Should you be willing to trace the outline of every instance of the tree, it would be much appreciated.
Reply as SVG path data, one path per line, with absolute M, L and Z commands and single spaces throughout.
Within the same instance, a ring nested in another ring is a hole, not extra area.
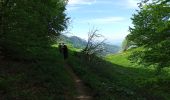
M 59 35 L 61 31 L 62 31 L 67 28 L 67 24 L 68 18 L 67 18 L 65 13 L 64 12 L 66 4 L 66 0 L 3 0 L 1 3 L 1 8 L 0 6 L 1 14 L 0 12 L 1 22 L 0 45 L 1 51 L 3 55 L 9 58 L 10 57 L 17 57 L 22 56 L 24 57 L 34 53 L 35 50 L 38 50 L 39 47 L 46 48 L 51 45 L 50 44 L 51 40 L 50 38 L 55 35 Z
M 134 27 L 130 27 L 130 33 L 127 37 L 128 41 L 129 41 L 133 42 L 135 46 L 144 48 L 143 50 L 134 52 L 131 56 L 130 59 L 138 62 L 142 64 L 149 65 L 156 65 L 159 69 L 161 68 L 170 66 L 170 4 L 169 6 L 170 0 L 153 0 L 152 3 L 147 3 L 148 0 L 146 2 L 142 2 L 140 5 L 140 10 L 136 12 L 138 13 L 136 14 L 134 14 L 132 19 Z
M 96 55 L 102 55 L 100 54 L 104 51 L 104 47 L 103 47 L 105 40 L 102 35 L 97 33 L 99 31 L 95 29 L 93 29 L 89 31 L 88 34 L 88 38 L 86 46 L 82 51 L 82 53 L 88 56 L 90 60 L 90 58 L 91 56 Z

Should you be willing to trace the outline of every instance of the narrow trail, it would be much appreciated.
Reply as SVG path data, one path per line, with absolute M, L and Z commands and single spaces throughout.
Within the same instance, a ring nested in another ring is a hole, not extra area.
M 67 71 L 68 71 L 70 75 L 73 79 L 74 80 L 76 89 L 78 94 L 75 98 L 75 100 L 93 100 L 91 95 L 88 93 L 90 93 L 88 89 L 84 84 L 82 80 L 76 75 L 70 66 L 66 63 L 65 62 L 65 67 Z

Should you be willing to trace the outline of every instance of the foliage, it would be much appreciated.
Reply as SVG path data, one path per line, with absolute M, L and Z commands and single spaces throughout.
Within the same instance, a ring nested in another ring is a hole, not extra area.
M 24 56 L 21 58 L 26 58 L 26 55 L 27 56 L 34 53 L 33 49 L 40 48 L 38 47 L 47 48 L 50 46 L 51 38 L 54 35 L 59 35 L 61 31 L 62 31 L 67 28 L 67 24 L 68 18 L 67 18 L 65 13 L 64 13 L 66 2 L 65 0 L 21 0 L 3 0 L 1 3 L 0 11 L 2 11 L 1 14 L 1 30 L 2 28 L 0 35 L 0 44 L 1 52 L 3 52 L 4 56 L 8 58 L 13 57 L 18 58 L 20 58 L 16 56 Z
M 137 61 L 142 64 L 149 65 L 154 65 L 158 66 L 158 68 L 166 67 L 170 66 L 170 14 L 170 4 L 169 6 L 170 1 L 168 0 L 153 0 L 152 3 L 147 3 L 148 0 L 145 0 L 145 2 L 140 3 L 140 10 L 136 12 L 138 13 L 136 14 L 134 14 L 132 19 L 134 27 L 131 27 L 130 29 L 130 33 L 127 37 L 128 41 L 129 41 L 133 42 L 135 46 L 142 47 L 144 48 L 144 50 L 135 52 L 131 56 L 131 60 L 133 60 Z

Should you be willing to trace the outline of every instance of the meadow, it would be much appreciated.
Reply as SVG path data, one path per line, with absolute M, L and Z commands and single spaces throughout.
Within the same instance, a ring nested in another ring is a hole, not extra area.
M 158 75 L 157 75 L 155 70 L 153 67 L 149 67 L 143 66 L 133 63 L 131 63 L 128 59 L 128 57 L 131 52 L 132 51 L 127 51 L 127 52 L 111 55 L 106 56 L 108 57 L 102 58 L 94 57 L 92 61 L 88 61 L 88 59 L 82 56 L 78 53 L 72 52 L 72 55 L 69 60 L 69 63 L 72 67 L 77 75 L 81 77 L 87 86 L 89 86 L 92 91 L 93 95 L 96 100 L 169 100 L 170 96 L 169 94 L 170 92 L 170 78 L 169 69 L 165 69 Z M 76 55 L 77 57 L 74 56 Z

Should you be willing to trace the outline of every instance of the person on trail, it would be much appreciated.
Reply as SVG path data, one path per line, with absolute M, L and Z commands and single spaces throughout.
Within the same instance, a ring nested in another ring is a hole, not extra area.
M 68 57 L 68 49 L 66 45 L 64 43 L 63 48 L 63 53 L 64 59 L 67 59 Z
M 59 52 L 62 53 L 62 47 L 61 43 L 59 43 L 58 48 L 59 48 Z

